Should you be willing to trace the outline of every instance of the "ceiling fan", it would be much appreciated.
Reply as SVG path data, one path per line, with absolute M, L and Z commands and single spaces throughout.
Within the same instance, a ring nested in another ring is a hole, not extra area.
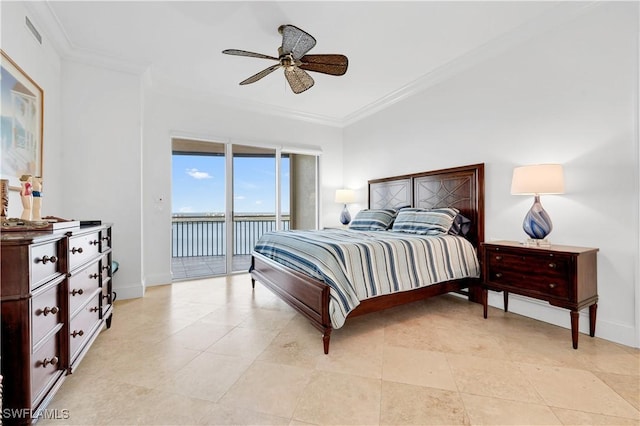
M 316 44 L 315 38 L 304 31 L 292 25 L 282 25 L 277 29 L 283 38 L 282 44 L 278 49 L 279 58 L 237 49 L 226 49 L 222 53 L 231 55 L 252 57 L 275 60 L 278 64 L 273 65 L 242 81 L 239 85 L 244 85 L 256 82 L 281 67 L 284 69 L 284 74 L 293 92 L 298 94 L 303 92 L 314 85 L 314 79 L 305 71 L 311 71 L 338 76 L 346 74 L 348 63 L 348 57 L 338 54 L 328 54 L 306 55 Z

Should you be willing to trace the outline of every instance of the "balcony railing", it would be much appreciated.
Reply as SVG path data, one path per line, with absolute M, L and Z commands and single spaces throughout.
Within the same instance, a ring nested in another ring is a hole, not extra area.
M 226 233 L 226 223 L 223 215 L 202 215 L 198 216 L 186 215 L 174 215 L 172 219 L 172 257 L 223 256 L 227 254 Z M 234 232 L 233 255 L 249 255 L 262 234 L 276 229 L 276 220 L 274 215 L 256 214 L 234 215 L 233 224 Z M 289 229 L 290 217 L 281 215 L 282 225 L 281 229 Z

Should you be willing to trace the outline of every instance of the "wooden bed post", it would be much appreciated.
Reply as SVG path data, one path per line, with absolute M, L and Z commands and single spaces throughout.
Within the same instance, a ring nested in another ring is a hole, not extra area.
M 324 354 L 328 354 L 329 352 L 330 337 L 331 337 L 332 328 L 326 328 L 323 334 L 323 338 Z

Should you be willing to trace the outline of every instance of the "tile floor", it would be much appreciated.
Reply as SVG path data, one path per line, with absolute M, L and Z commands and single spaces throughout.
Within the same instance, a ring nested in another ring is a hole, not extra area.
M 260 284 L 252 292 L 248 275 L 188 281 L 148 289 L 143 299 L 117 301 L 112 327 L 102 332 L 78 369 L 66 381 L 48 408 L 69 411 L 69 420 L 44 420 L 38 424 L 267 424 L 300 425 L 318 424 L 389 425 L 415 424 L 606 425 L 640 425 L 640 350 L 580 334 L 580 349 L 572 350 L 569 330 L 491 308 L 489 319 L 482 319 L 482 307 L 453 296 L 444 296 L 349 320 L 343 328 L 333 332 L 329 356 L 323 354 L 320 333 Z

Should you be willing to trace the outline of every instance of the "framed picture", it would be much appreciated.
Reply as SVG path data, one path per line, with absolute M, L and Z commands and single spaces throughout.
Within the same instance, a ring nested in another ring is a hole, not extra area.
M 1 179 L 9 179 L 9 188 L 13 190 L 20 190 L 20 180 L 21 175 L 42 176 L 43 128 L 43 91 L 5 52 L 1 50 L 0 90 L 1 94 L 0 153 L 1 164 L 0 171 Z

